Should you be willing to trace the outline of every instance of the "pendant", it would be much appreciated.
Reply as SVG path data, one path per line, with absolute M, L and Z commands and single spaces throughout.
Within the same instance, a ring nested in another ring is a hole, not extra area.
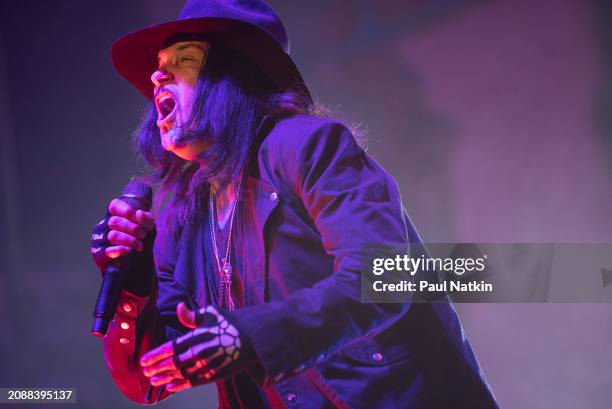
M 224 258 L 222 262 L 222 269 L 221 274 L 223 278 L 223 280 L 227 283 L 231 282 L 232 272 L 232 267 L 230 263 Z

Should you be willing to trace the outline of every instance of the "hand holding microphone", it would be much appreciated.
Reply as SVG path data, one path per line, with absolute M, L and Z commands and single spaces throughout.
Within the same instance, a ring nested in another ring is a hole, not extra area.
M 113 318 L 121 290 L 124 289 L 140 296 L 148 296 L 152 290 L 154 277 L 154 269 L 152 249 L 156 231 L 154 218 L 151 212 L 152 192 L 149 186 L 140 182 L 130 182 L 125 188 L 121 197 L 110 202 L 106 217 L 94 227 L 91 243 L 91 251 L 94 262 L 98 265 L 104 276 L 94 314 L 94 323 L 92 327 L 92 334 L 99 336 L 105 335 L 108 325 Z
M 135 209 L 121 199 L 113 199 L 109 204 L 107 216 L 94 228 L 92 239 L 92 255 L 101 272 L 105 270 L 109 262 L 120 257 L 128 255 L 134 251 L 139 252 L 144 249 L 144 240 L 148 231 L 155 227 L 155 222 L 151 213 L 139 209 Z

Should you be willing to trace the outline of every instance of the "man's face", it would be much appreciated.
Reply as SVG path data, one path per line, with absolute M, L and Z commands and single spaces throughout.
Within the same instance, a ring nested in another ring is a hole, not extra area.
M 189 119 L 195 98 L 195 90 L 200 70 L 205 63 L 209 47 L 208 43 L 201 41 L 183 41 L 158 51 L 158 69 L 152 74 L 151 79 L 154 85 L 154 101 L 157 108 L 158 116 L 157 125 L 160 131 L 162 147 L 167 150 L 186 160 L 193 160 L 205 149 L 204 142 L 200 141 L 195 141 L 185 144 L 180 144 L 180 138 Z

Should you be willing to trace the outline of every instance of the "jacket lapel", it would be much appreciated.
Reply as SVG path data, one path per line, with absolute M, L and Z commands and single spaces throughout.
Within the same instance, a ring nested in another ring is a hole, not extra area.
M 248 175 L 245 186 L 244 197 L 240 214 L 240 227 L 236 245 L 242 252 L 242 269 L 245 288 L 245 305 L 256 303 L 262 303 L 266 301 L 266 285 L 268 277 L 266 275 L 266 258 L 267 250 L 264 236 L 266 223 L 270 215 L 278 203 L 278 195 L 272 186 Z

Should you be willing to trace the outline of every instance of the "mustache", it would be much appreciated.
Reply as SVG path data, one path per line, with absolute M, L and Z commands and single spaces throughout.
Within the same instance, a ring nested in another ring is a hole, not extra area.
M 172 86 L 166 85 L 165 85 L 155 90 L 154 94 L 154 98 L 157 98 L 161 93 L 166 92 L 170 94 L 176 99 L 176 95 Z

